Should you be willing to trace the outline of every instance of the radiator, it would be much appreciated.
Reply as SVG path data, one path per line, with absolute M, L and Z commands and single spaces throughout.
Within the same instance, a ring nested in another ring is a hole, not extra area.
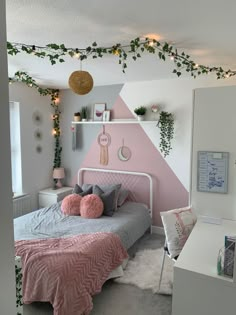
M 13 199 L 13 217 L 16 218 L 20 216 L 24 215 L 30 212 L 31 212 L 31 200 L 30 195 L 26 195 Z

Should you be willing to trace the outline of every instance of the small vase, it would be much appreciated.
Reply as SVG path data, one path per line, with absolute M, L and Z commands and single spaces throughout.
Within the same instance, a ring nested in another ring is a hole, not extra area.
M 144 119 L 144 115 L 138 115 L 137 117 L 138 121 L 143 121 Z

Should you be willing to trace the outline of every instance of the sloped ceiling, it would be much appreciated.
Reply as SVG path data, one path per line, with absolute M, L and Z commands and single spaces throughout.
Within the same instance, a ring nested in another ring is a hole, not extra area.
M 227 69 L 236 69 L 236 61 L 235 54 L 236 50 L 235 31 L 236 21 L 235 17 L 236 7 L 236 0 L 221 1 L 215 0 L 181 0 L 177 1 L 169 0 L 116 0 L 58 0 L 54 1 L 46 0 L 6 0 L 7 15 L 7 35 L 8 41 L 39 45 L 45 45 L 49 43 L 64 43 L 67 47 L 84 48 L 96 41 L 99 46 L 110 46 L 116 43 L 126 44 L 135 37 L 150 34 L 155 34 L 164 41 L 171 42 L 179 49 L 189 53 L 197 63 L 209 65 L 222 66 Z M 143 80 L 151 80 L 165 78 L 173 78 L 171 61 L 163 63 L 158 60 L 157 56 L 147 55 L 135 62 L 130 60 L 127 71 L 123 74 L 117 58 L 113 56 L 105 56 L 99 60 L 89 59 L 83 62 L 83 69 L 89 71 L 93 76 L 95 85 L 104 85 Z M 52 87 L 67 88 L 70 73 L 80 68 L 79 61 L 68 57 L 66 63 L 52 66 L 47 60 L 42 60 L 22 53 L 13 57 L 9 56 L 9 75 L 13 75 L 18 70 L 25 70 L 41 84 Z

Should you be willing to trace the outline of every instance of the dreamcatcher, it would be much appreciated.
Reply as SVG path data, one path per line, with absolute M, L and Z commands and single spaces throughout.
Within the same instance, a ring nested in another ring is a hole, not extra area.
M 111 136 L 107 133 L 105 131 L 105 127 L 103 124 L 103 132 L 98 135 L 98 143 L 100 146 L 100 164 L 104 165 L 108 165 L 109 160 L 108 149 L 109 144 L 110 146 L 111 140 Z

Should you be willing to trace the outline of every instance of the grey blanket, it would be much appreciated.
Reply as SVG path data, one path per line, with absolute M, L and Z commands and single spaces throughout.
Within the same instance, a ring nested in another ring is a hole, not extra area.
M 151 226 L 151 219 L 146 208 L 143 204 L 132 202 L 127 202 L 115 212 L 112 217 L 103 216 L 97 219 L 86 219 L 79 216 L 66 216 L 61 211 L 61 201 L 51 206 L 33 212 L 18 218 L 14 219 L 14 228 L 15 240 L 23 240 L 49 238 L 67 237 L 75 235 L 98 232 L 111 232 L 119 235 L 123 245 L 126 249 L 130 248 L 145 232 Z

